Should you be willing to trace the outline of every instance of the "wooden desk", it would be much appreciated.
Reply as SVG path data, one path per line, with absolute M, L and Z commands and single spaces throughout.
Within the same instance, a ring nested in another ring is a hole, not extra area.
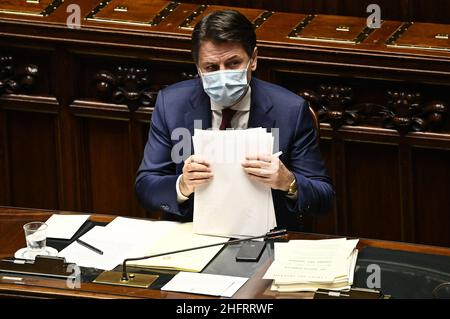
M 65 280 L 58 280 L 35 277 L 24 277 L 20 283 L 15 283 L 4 279 L 0 275 L 0 297 L 11 296 L 21 296 L 33 298 L 62 298 L 66 297 L 75 298 L 148 298 L 167 299 L 180 298 L 187 299 L 212 298 L 206 296 L 168 292 L 158 290 L 131 288 L 89 283 L 82 283 L 80 288 L 72 289 L 67 288 Z M 44 221 L 50 217 L 53 211 L 23 209 L 0 207 L 0 258 L 10 257 L 17 250 L 25 246 L 25 242 L 22 227 L 27 221 Z M 312 298 L 312 293 L 281 293 L 270 291 L 271 280 L 263 280 L 262 278 L 271 261 L 267 260 L 241 289 L 235 294 L 234 298 L 261 299 Z M 406 251 L 450 256 L 450 249 L 438 247 L 377 240 L 361 239 L 358 247 L 362 248 L 367 246 Z M 289 238 L 294 239 L 315 239 L 332 238 L 332 236 L 302 233 L 290 233 Z M 116 217 L 111 215 L 92 215 L 90 220 L 100 222 L 109 222 Z

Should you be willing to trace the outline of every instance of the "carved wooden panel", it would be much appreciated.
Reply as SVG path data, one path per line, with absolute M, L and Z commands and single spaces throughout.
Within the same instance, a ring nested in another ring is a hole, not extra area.
M 35 87 L 39 76 L 39 67 L 33 64 L 26 64 L 18 65 L 15 62 L 13 57 L 8 55 L 0 55 L 0 96 L 4 94 L 18 93 L 29 92 Z
M 376 103 L 368 102 L 366 103 L 354 104 L 352 98 L 354 90 L 350 87 L 342 86 L 321 85 L 317 91 L 304 90 L 300 91 L 300 95 L 310 102 L 317 112 L 321 122 L 328 122 L 336 129 L 343 125 L 374 125 L 380 127 L 395 129 L 402 134 L 414 131 L 441 131 L 444 127 L 448 127 L 449 114 L 447 104 L 442 101 L 423 101 L 421 93 L 417 92 L 385 91 L 386 103 L 381 105 Z
M 95 77 L 95 85 L 98 96 L 102 99 L 118 104 L 126 104 L 132 113 L 140 107 L 153 107 L 156 101 L 157 90 L 151 90 L 151 84 L 149 78 L 149 70 L 146 68 L 132 68 L 118 66 L 116 69 L 111 72 L 107 71 L 99 71 Z
M 271 76 L 272 80 L 297 93 L 311 103 L 322 123 L 329 123 L 336 131 L 344 125 L 353 126 L 366 126 L 393 129 L 404 135 L 409 132 L 450 132 L 450 114 L 449 110 L 450 100 L 449 90 L 450 83 L 444 83 L 436 85 L 429 85 L 428 83 L 409 85 L 399 79 L 390 78 L 383 79 L 375 72 L 365 75 L 359 74 L 353 77 L 346 74 L 340 75 L 341 69 L 329 68 L 324 75 L 322 68 L 300 68 L 296 70 L 274 70 Z
M 163 61 L 152 61 L 110 58 L 106 62 L 99 57 L 79 55 L 75 56 L 76 63 L 83 67 L 79 71 L 79 75 L 83 80 L 81 83 L 77 84 L 75 89 L 76 99 L 87 100 L 95 100 L 111 104 L 126 105 L 131 113 L 141 108 L 149 108 L 153 107 L 159 90 L 164 87 L 171 84 L 194 77 L 197 73 L 194 65 L 187 63 L 171 63 Z
M 5 39 L 0 36 L 0 96 L 11 93 L 38 96 L 55 96 L 58 82 L 59 69 L 58 64 L 54 64 L 56 55 L 55 48 L 50 45 L 31 41 L 26 41 L 26 43 L 13 43 L 11 39 Z M 64 79 L 67 83 L 69 79 L 65 73 Z

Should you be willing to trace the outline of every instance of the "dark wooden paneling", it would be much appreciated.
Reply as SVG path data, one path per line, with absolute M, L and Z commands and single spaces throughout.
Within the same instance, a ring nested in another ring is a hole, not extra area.
M 7 127 L 6 123 L 5 111 L 0 108 L 0 205 L 7 205 L 9 202 L 10 193 L 9 195 L 9 171 L 7 161 Z
M 450 150 L 424 149 L 413 149 L 412 157 L 414 181 L 414 202 L 416 209 L 415 221 L 416 239 L 417 242 L 448 246 L 450 242 L 450 189 L 449 185 L 450 181 Z
M 400 198 L 401 198 L 398 160 L 398 152 L 396 146 L 371 144 L 347 141 L 345 145 L 346 171 L 346 189 L 345 196 L 347 201 L 348 229 L 348 235 L 385 239 L 400 239 L 402 231 Z
M 82 150 L 80 159 L 83 165 L 80 170 L 81 174 L 81 180 L 85 186 L 82 191 L 86 206 L 84 209 L 99 213 L 113 212 L 120 215 L 135 215 L 136 213 L 132 211 L 132 203 L 136 200 L 134 194 L 134 177 L 135 171 L 130 159 L 129 121 L 118 121 L 102 119 L 82 118 L 79 121 Z
M 432 1 L 428 0 L 417 0 L 413 1 L 409 1 L 409 13 L 402 19 L 411 21 L 418 20 L 416 21 L 436 22 L 448 24 L 450 23 L 450 19 L 449 15 L 450 9 L 450 2 L 448 1 L 436 0 Z
M 31 207 L 53 209 L 58 209 L 58 196 L 59 192 L 58 181 L 58 164 L 55 122 L 56 120 L 54 115 L 13 111 L 6 111 L 7 135 L 7 149 L 9 169 L 9 183 L 11 196 L 9 205 L 24 207 Z

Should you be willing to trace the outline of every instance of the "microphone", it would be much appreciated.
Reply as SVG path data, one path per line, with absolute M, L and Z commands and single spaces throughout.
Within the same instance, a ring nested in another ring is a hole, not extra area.
M 273 239 L 285 236 L 287 233 L 287 229 L 283 229 L 279 230 L 270 231 L 263 235 L 241 239 L 233 240 L 220 243 L 194 247 L 185 249 L 168 252 L 140 257 L 132 258 L 128 258 L 123 261 L 122 266 L 122 276 L 121 281 L 126 282 L 130 279 L 127 272 L 126 263 L 132 261 L 136 261 L 141 260 L 163 256 L 173 254 L 189 251 L 212 247 L 220 245 L 231 245 L 251 240 L 264 238 L 265 239 Z

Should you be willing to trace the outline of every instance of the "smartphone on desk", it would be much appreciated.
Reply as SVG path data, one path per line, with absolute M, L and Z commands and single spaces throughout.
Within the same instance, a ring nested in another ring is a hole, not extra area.
M 264 250 L 266 245 L 266 241 L 249 241 L 243 243 L 236 256 L 236 261 L 257 262 L 261 256 Z

